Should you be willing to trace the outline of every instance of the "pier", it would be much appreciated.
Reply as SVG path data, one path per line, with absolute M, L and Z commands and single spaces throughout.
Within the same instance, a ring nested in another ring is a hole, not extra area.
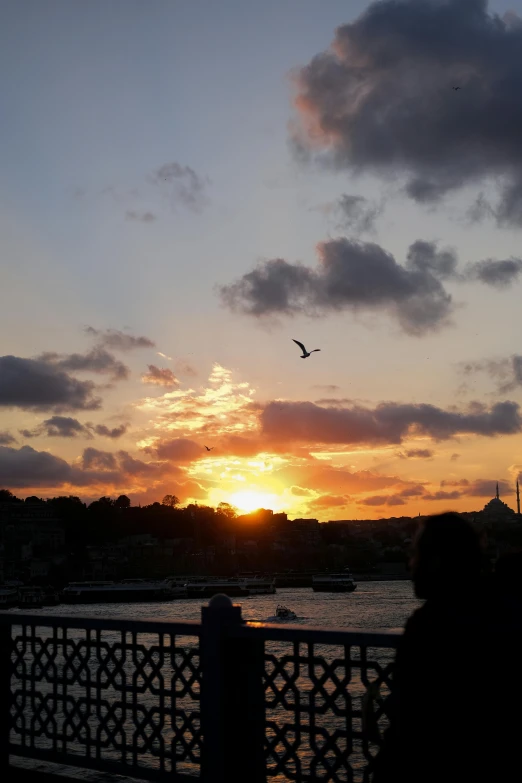
M 386 706 L 398 634 L 243 622 L 240 608 L 224 596 L 216 596 L 202 609 L 201 622 L 163 622 L 68 617 L 6 612 L 0 613 L 0 765 L 5 776 L 15 772 L 24 759 L 24 766 L 62 764 L 84 775 L 88 769 L 148 781 L 228 783 L 232 781 L 371 781 L 371 765 L 387 723 Z

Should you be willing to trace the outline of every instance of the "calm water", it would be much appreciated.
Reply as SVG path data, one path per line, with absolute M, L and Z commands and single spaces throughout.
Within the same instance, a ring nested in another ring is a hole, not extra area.
M 361 582 L 354 593 L 339 594 L 315 593 L 310 588 L 290 589 L 279 589 L 275 596 L 257 596 L 245 599 L 233 599 L 241 604 L 243 617 L 251 621 L 272 621 L 278 603 L 282 603 L 297 614 L 298 619 L 293 623 L 326 627 L 350 627 L 367 630 L 401 629 L 408 617 L 420 602 L 414 597 L 411 583 L 407 581 L 388 582 Z M 117 604 L 65 605 L 41 610 L 41 614 L 91 616 L 110 618 L 125 618 L 137 620 L 154 619 L 162 621 L 175 620 L 199 620 L 201 615 L 201 605 L 200 601 L 184 599 L 166 603 L 150 604 Z

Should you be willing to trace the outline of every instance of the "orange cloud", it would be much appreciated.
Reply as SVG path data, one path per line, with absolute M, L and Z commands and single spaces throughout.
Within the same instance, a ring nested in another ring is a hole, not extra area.
M 160 368 L 152 364 L 148 364 L 148 372 L 142 375 L 142 382 L 146 384 L 171 387 L 179 385 L 179 381 L 174 374 L 169 368 Z
M 309 502 L 308 507 L 312 509 L 319 508 L 327 508 L 347 506 L 351 502 L 351 498 L 347 496 L 323 495 Z

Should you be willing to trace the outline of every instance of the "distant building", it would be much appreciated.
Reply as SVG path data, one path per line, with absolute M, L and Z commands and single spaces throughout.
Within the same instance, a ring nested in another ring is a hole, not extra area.
M 52 557 L 63 551 L 65 547 L 65 532 L 62 524 L 55 516 L 53 508 L 44 503 L 28 501 L 24 502 L 10 502 L 0 504 L 0 542 L 4 545 L 6 558 L 13 561 L 18 560 L 27 560 L 33 557 Z
M 282 529 L 284 538 L 296 544 L 311 547 L 320 545 L 321 541 L 321 537 L 320 524 L 317 519 L 298 518 L 293 520 L 288 520 Z
M 498 483 L 497 482 L 496 491 L 496 496 L 487 503 L 481 513 L 483 522 L 500 523 L 510 523 L 520 521 L 520 516 L 514 511 L 504 502 L 500 499 Z M 517 482 L 517 500 L 518 498 L 518 480 Z

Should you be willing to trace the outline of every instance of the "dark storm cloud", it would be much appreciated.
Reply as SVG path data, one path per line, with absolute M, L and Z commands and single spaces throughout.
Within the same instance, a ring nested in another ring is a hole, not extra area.
M 406 267 L 412 271 L 427 272 L 432 274 L 441 279 L 448 279 L 457 278 L 457 265 L 458 261 L 456 253 L 452 249 L 439 250 L 436 243 L 422 240 L 418 240 L 411 244 L 408 251 Z
M 97 346 L 85 354 L 74 353 L 67 355 L 62 355 L 48 352 L 41 355 L 39 359 L 69 372 L 90 372 L 98 374 L 106 374 L 111 376 L 113 380 L 124 380 L 128 378 L 130 371 L 126 365 L 103 348 Z
M 156 474 L 161 475 L 164 469 L 161 464 L 152 462 L 148 463 L 133 457 L 126 451 L 119 451 L 115 453 L 105 451 L 90 447 L 84 449 L 81 462 L 81 476 L 74 475 L 76 480 L 80 479 L 84 476 L 88 477 L 90 472 L 95 471 L 102 477 L 107 474 L 111 481 L 114 476 L 136 476 L 148 474 Z M 79 472 L 79 468 L 75 468 L 76 472 Z
M 178 360 L 175 365 L 175 371 L 181 375 L 185 375 L 191 377 L 196 377 L 198 374 L 197 370 L 186 360 Z
M 99 330 L 91 326 L 87 326 L 84 331 L 90 336 L 96 339 L 98 346 L 102 346 L 113 350 L 126 351 L 145 348 L 155 348 L 155 343 L 147 337 L 141 336 L 135 336 L 115 329 Z
M 489 479 L 476 479 L 472 481 L 465 479 L 458 480 L 443 480 L 440 485 L 441 489 L 432 493 L 427 493 L 423 495 L 423 499 L 430 501 L 447 500 L 453 500 L 465 497 L 472 497 L 491 498 L 495 496 L 496 492 L 497 481 Z M 512 493 L 514 491 L 506 481 L 499 481 L 498 484 L 500 493 L 504 495 Z
M 343 228 L 353 230 L 360 233 L 373 231 L 375 227 L 375 222 L 377 218 L 382 212 L 382 206 L 373 204 L 363 197 L 344 194 L 338 199 L 338 209 L 342 216 L 341 224 Z
M 57 437 L 72 438 L 80 436 L 88 437 L 92 437 L 88 429 L 76 419 L 71 417 L 58 416 L 54 416 L 42 422 L 34 431 L 23 430 L 24 437 L 34 437 L 44 435 L 50 437 Z
M 117 466 L 116 458 L 114 454 L 109 452 L 103 451 L 93 448 L 86 448 L 83 453 L 82 458 L 82 466 L 84 470 L 94 469 L 102 471 L 107 470 L 115 470 Z
M 433 458 L 434 454 L 433 450 L 427 449 L 409 449 L 397 454 L 398 457 L 402 459 L 429 459 Z
M 499 393 L 504 393 L 513 391 L 522 385 L 522 355 L 515 354 L 510 357 L 499 359 L 489 359 L 477 362 L 470 362 L 464 365 L 462 369 L 465 374 L 469 375 L 477 373 L 485 373 L 496 381 Z
M 353 399 L 349 398 L 338 398 L 326 397 L 324 398 L 320 398 L 314 401 L 316 404 L 321 406 L 336 407 L 342 407 L 353 403 Z
M 306 503 L 310 509 L 318 509 L 330 507 L 345 507 L 352 499 L 348 496 L 324 495 Z
M 380 506 L 385 505 L 388 499 L 388 496 L 370 496 L 359 501 L 360 504 L 368 506 Z
M 272 259 L 260 264 L 251 272 L 245 274 L 235 283 L 228 286 L 223 286 L 220 290 L 224 304 L 234 310 L 238 310 L 250 315 L 259 316 L 274 314 L 293 314 L 302 311 L 306 312 L 315 308 L 313 291 L 317 273 L 301 264 L 292 264 L 282 259 Z
M 174 374 L 169 368 L 160 368 L 155 365 L 151 364 L 148 367 L 148 372 L 142 375 L 142 382 L 147 384 L 165 386 L 170 387 L 179 385 L 179 381 Z
M 406 488 L 399 493 L 399 496 L 403 498 L 414 497 L 418 497 L 423 495 L 425 491 L 423 485 L 415 485 Z
M 152 213 L 148 211 L 144 212 L 141 212 L 133 210 L 127 210 L 125 216 L 126 220 L 134 222 L 150 223 L 156 221 L 156 216 Z
M 73 410 L 92 410 L 100 407 L 100 399 L 93 397 L 95 386 L 91 381 L 81 381 L 72 377 L 61 368 L 41 359 L 30 359 L 4 355 L 0 360 L 0 407 L 16 407 L 28 410 L 52 410 L 58 412 Z
M 387 500 L 387 505 L 390 506 L 394 506 L 405 505 L 407 501 L 404 501 L 402 497 L 396 495 L 394 496 L 390 496 Z
M 499 288 L 506 288 L 518 280 L 522 272 L 522 259 L 511 258 L 510 259 L 500 260 L 488 259 L 471 264 L 466 269 L 467 276 L 471 279 L 475 279 L 485 284 Z
M 189 439 L 183 438 L 177 438 L 163 441 L 151 448 L 157 455 L 159 459 L 177 462 L 190 462 L 203 456 L 203 450 L 202 446 Z
M 86 438 L 92 438 L 94 433 L 98 435 L 116 439 L 124 435 L 128 427 L 124 424 L 111 429 L 105 425 L 95 425 L 91 423 L 84 425 L 74 418 L 61 416 L 54 416 L 44 421 L 38 426 L 32 430 L 24 429 L 19 431 L 26 438 L 31 438 L 43 436 L 73 438 L 73 437 L 82 436 Z
M 358 173 L 369 172 L 386 177 L 406 174 L 408 195 L 419 202 L 434 202 L 447 192 L 489 176 L 499 178 L 502 189 L 497 214 L 500 223 L 522 224 L 522 101 L 522 26 L 506 16 L 503 20 L 489 12 L 486 0 L 449 0 L 434 2 L 427 0 L 386 0 L 372 3 L 355 21 L 337 28 L 332 48 L 314 57 L 298 74 L 296 104 L 299 116 L 294 128 L 294 142 L 301 155 L 316 155 L 329 166 Z
M 194 211 L 199 211 L 206 202 L 206 188 L 208 184 L 208 179 L 200 176 L 189 166 L 182 165 L 176 162 L 172 162 L 163 165 L 154 172 L 153 181 L 159 184 L 166 184 L 173 188 L 173 195 L 175 199 Z
M 358 502 L 363 505 L 370 506 L 381 506 L 385 505 L 390 506 L 401 506 L 406 504 L 406 501 L 404 501 L 400 494 L 399 495 L 383 496 L 370 496 L 359 501 Z
M 440 254 L 431 243 L 416 242 L 410 248 L 406 267 L 398 264 L 392 255 L 375 243 L 364 243 L 342 238 L 321 242 L 318 247 L 320 266 L 314 269 L 280 259 L 265 261 L 234 283 L 221 288 L 221 297 L 226 306 L 253 316 L 304 314 L 308 315 L 345 310 L 356 312 L 363 310 L 379 310 L 389 313 L 407 333 L 419 335 L 442 326 L 449 321 L 452 310 L 452 300 L 439 279 L 447 275 L 454 258 L 447 250 Z
M 39 452 L 28 446 L 24 446 L 18 449 L 0 446 L 0 485 L 12 488 L 28 486 L 59 486 L 71 478 L 71 467 L 66 461 L 47 452 Z
M 143 476 L 160 477 L 164 471 L 164 466 L 159 463 L 146 463 L 134 458 L 123 450 L 115 454 L 90 448 L 84 450 L 80 465 L 71 465 L 64 460 L 47 452 L 40 452 L 28 446 L 17 449 L 0 445 L 0 485 L 9 488 L 34 487 L 45 487 L 54 488 L 68 484 L 80 487 L 97 486 L 111 486 L 121 484 L 135 477 Z
M 297 486 L 296 487 L 295 485 L 291 487 L 291 493 L 296 496 L 305 497 L 309 496 L 314 493 L 311 490 Z
M 494 217 L 496 216 L 495 210 L 482 192 L 481 191 L 467 211 L 467 219 L 472 223 L 477 223 L 481 222 L 487 218 Z
M 356 234 L 369 233 L 374 233 L 376 220 L 383 213 L 383 205 L 372 202 L 362 196 L 349 194 L 343 194 L 334 202 L 330 203 L 323 209 L 327 214 L 331 213 L 337 218 L 336 229 L 349 231 Z
M 16 442 L 16 438 L 8 431 L 0 431 L 0 445 L 7 446 L 11 445 Z
M 127 451 L 119 451 L 117 455 L 120 468 L 124 473 L 131 476 L 152 475 L 156 474 L 159 475 L 164 472 L 164 466 L 158 463 L 148 463 L 133 457 Z
M 470 433 L 486 436 L 513 434 L 522 432 L 522 419 L 518 403 L 508 401 L 494 404 L 491 408 L 473 406 L 464 411 L 445 410 L 429 404 L 403 404 L 387 402 L 381 403 L 372 409 L 356 405 L 344 408 L 322 408 L 310 402 L 280 402 L 269 403 L 262 412 L 260 418 L 263 434 L 274 440 L 290 442 L 353 444 L 399 444 L 405 438 L 413 434 L 421 434 L 437 440 L 449 439 L 459 434 Z
M 493 479 L 477 479 L 469 483 L 463 494 L 475 497 L 481 497 L 492 498 L 495 496 L 496 492 L 497 481 Z M 498 484 L 500 494 L 505 495 L 513 493 L 512 487 L 505 481 L 499 481 Z
M 98 435 L 115 439 L 122 437 L 127 431 L 129 425 L 123 424 L 113 428 L 110 428 L 105 425 L 90 425 L 95 433 Z
M 433 493 L 428 493 L 423 495 L 423 500 L 431 501 L 450 500 L 454 500 L 458 499 L 463 495 L 459 490 L 449 491 L 440 490 Z
M 43 422 L 47 435 L 51 437 L 75 437 L 81 434 L 88 434 L 88 432 L 84 426 L 77 420 L 70 417 L 54 416 Z

